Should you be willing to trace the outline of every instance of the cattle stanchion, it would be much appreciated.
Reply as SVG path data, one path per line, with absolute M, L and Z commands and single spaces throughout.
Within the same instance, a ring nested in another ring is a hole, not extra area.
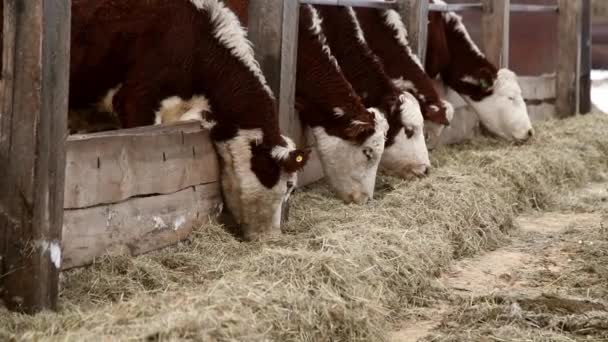
M 428 0 L 398 0 L 396 8 L 405 22 L 408 33 L 408 40 L 413 51 L 415 51 L 423 63 L 426 57 L 426 47 L 428 24 L 428 13 L 429 5 Z
M 2 298 L 9 309 L 30 313 L 56 308 L 58 295 L 58 277 L 61 265 L 61 244 L 63 209 L 69 66 L 70 18 L 70 1 L 16 0 L 4 0 L 4 8 L 3 81 L 2 108 L 0 138 L 0 174 L 0 247 L 1 257 L 0 282 L 3 288 Z
M 559 7 L 558 34 L 559 40 L 558 45 L 557 64 L 556 87 L 556 112 L 559 117 L 566 117 L 577 113 L 580 98 L 579 93 L 579 77 L 581 54 L 581 38 L 582 16 L 582 1 L 558 0 Z
M 487 58 L 495 65 L 499 67 L 508 67 L 509 61 L 509 37 L 510 7 L 510 0 L 483 0 L 482 31 L 482 47 Z

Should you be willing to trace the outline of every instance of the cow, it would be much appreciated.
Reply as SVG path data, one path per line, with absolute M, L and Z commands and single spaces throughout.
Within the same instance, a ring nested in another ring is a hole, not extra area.
M 306 164 L 310 151 L 296 149 L 291 139 L 281 134 L 273 95 L 254 56 L 252 48 L 236 16 L 218 0 L 139 0 L 125 1 L 103 0 L 72 0 L 72 20 L 70 88 L 69 106 L 76 110 L 95 103 L 111 90 L 111 108 L 117 115 L 123 128 L 154 124 L 157 110 L 164 104 L 174 104 L 203 96 L 208 99 L 213 110 L 201 113 L 218 153 L 221 167 L 221 185 L 226 206 L 239 224 L 245 240 L 257 240 L 279 231 L 282 204 L 291 192 L 297 179 L 296 173 Z
M 466 102 L 473 108 L 478 115 L 482 126 L 494 135 L 510 141 L 523 142 L 528 140 L 535 134 L 532 126 L 516 75 L 511 71 L 505 68 L 500 70 L 489 61 L 479 49 L 468 34 L 460 16 L 453 12 L 430 12 L 429 17 L 427 50 L 425 68 L 429 76 L 433 78 L 440 76 L 442 81 L 449 87 L 461 95 Z M 446 4 L 439 0 L 432 0 L 433 3 Z
M 419 104 L 411 94 L 397 88 L 386 74 L 382 64 L 378 58 L 370 49 L 362 32 L 358 21 L 352 7 L 326 6 L 316 6 L 322 19 L 322 27 L 329 46 L 341 69 L 344 74 L 362 100 L 365 107 L 378 107 L 386 117 L 389 124 L 389 129 L 383 155 L 380 164 L 380 168 L 384 173 L 403 178 L 420 177 L 428 174 L 431 166 L 423 132 L 423 120 Z
M 379 57 L 387 74 L 400 89 L 411 92 L 419 102 L 425 122 L 424 127 L 427 138 L 427 146 L 432 149 L 438 140 L 443 128 L 449 125 L 454 115 L 454 107 L 448 102 L 441 99 L 439 94 L 435 88 L 433 80 L 427 75 L 422 64 L 417 56 L 412 52 L 408 40 L 408 32 L 399 13 L 393 9 L 356 8 L 355 12 L 367 42 L 372 51 Z
M 298 50 L 296 76 L 296 107 L 301 122 L 310 127 L 325 175 L 332 189 L 344 202 L 362 204 L 373 198 L 376 175 L 384 149 L 388 127 L 386 119 L 377 108 L 366 108 L 358 95 L 343 74 L 328 45 L 321 26 L 322 21 L 317 10 L 312 5 L 301 5 L 299 11 Z M 248 0 L 227 0 L 227 4 L 243 22 L 248 18 Z

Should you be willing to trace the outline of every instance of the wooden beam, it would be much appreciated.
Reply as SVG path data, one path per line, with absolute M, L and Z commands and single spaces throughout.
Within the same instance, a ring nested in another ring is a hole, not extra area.
M 582 4 L 582 0 L 558 0 L 559 9 L 558 30 L 558 35 L 559 39 L 558 46 L 557 63 L 556 108 L 558 117 L 567 117 L 577 114 L 579 100 L 578 73 L 580 62 L 580 53 Z
M 14 28 L 14 47 L 5 53 L 4 78 L 13 84 L 4 87 L 2 120 L 0 138 L 0 231 L 4 231 L 3 272 L 4 301 L 9 309 L 30 313 L 57 308 L 58 278 L 61 261 L 61 241 L 65 162 L 65 142 L 67 131 L 67 114 L 70 42 L 71 2 L 55 0 L 4 0 L 4 15 L 12 21 Z
M 425 62 L 427 43 L 428 21 L 428 12 L 429 0 L 397 0 L 397 4 L 396 7 L 405 23 L 408 33 L 408 40 L 412 49 L 418 56 L 423 64 L 424 66 Z
M 592 47 L 591 24 L 591 5 L 590 0 L 582 0 L 581 31 L 581 41 L 580 54 L 581 58 L 579 74 L 579 85 L 580 89 L 579 94 L 580 99 L 579 108 L 579 112 L 583 114 L 590 113 L 592 109 L 591 94 L 591 79 L 592 59 L 592 55 L 591 51 Z
M 170 194 L 195 185 L 219 181 L 219 167 L 216 154 L 207 130 L 202 129 L 197 122 L 172 124 L 168 126 L 153 126 L 110 132 L 70 136 L 67 143 L 65 198 L 64 209 L 84 208 L 102 204 L 117 203 L 136 196 L 148 196 L 158 194 Z
M 282 133 L 291 137 L 300 147 L 305 143 L 301 125 L 295 111 L 295 94 L 298 36 L 298 28 L 299 6 L 298 1 L 258 0 L 249 2 L 248 36 L 254 46 L 256 57 L 260 64 L 268 82 L 278 101 L 278 108 Z
M 510 0 L 482 0 L 483 9 L 482 22 L 482 47 L 485 55 L 497 68 L 505 68 L 509 65 L 510 11 Z

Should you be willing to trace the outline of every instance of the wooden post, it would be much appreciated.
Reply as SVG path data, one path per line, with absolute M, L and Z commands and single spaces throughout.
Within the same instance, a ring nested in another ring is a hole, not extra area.
M 592 46 L 591 25 L 591 5 L 590 0 L 582 0 L 582 14 L 581 23 L 582 27 L 581 36 L 581 50 L 580 54 L 581 58 L 579 74 L 579 84 L 580 90 L 579 95 L 580 99 L 579 112 L 582 114 L 590 113 L 592 109 L 591 94 L 591 80 L 592 58 L 591 50 Z
M 423 65 L 425 64 L 426 51 L 427 45 L 428 19 L 428 10 L 429 0 L 397 0 L 397 9 L 405 23 L 408 33 L 408 40 L 412 49 L 419 57 Z
M 299 145 L 303 143 L 303 139 L 301 125 L 295 111 L 295 95 L 298 31 L 299 1 L 265 0 L 256 0 L 249 3 L 248 36 L 254 46 L 256 58 L 260 63 L 267 80 L 278 101 L 278 108 L 282 133 L 289 135 Z
M 61 242 L 63 210 L 65 161 L 65 142 L 67 133 L 67 116 L 71 1 L 55 0 L 4 0 L 4 26 L 5 30 L 3 75 L 4 81 L 0 137 L 0 227 L 2 242 L 2 280 L 4 302 L 10 309 L 30 313 L 56 308 L 58 293 L 58 277 L 61 264 Z
M 577 114 L 578 110 L 579 97 L 578 80 L 578 73 L 580 62 L 580 53 L 582 0 L 558 0 L 559 9 L 558 30 L 558 35 L 559 39 L 558 46 L 557 63 L 556 86 L 556 111 L 558 117 L 567 117 Z
M 486 56 L 496 67 L 503 68 L 508 67 L 509 61 L 509 45 L 510 31 L 509 27 L 510 19 L 510 0 L 482 0 L 483 9 L 482 24 L 482 47 Z
M 280 125 L 282 133 L 293 139 L 298 147 L 306 143 L 301 124 L 295 110 L 295 93 L 297 61 L 299 2 L 295 0 L 284 1 L 280 0 L 256 0 L 249 3 L 248 18 L 248 36 L 254 46 L 255 53 L 270 86 L 278 100 L 278 108 Z M 289 210 L 289 202 L 283 202 L 282 221 L 287 221 Z

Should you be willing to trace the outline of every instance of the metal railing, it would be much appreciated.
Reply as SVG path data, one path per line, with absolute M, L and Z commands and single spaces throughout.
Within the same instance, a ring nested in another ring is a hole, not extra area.
M 428 11 L 439 12 L 443 12 L 479 10 L 483 9 L 482 3 L 469 3 L 465 4 L 428 4 Z M 510 4 L 510 12 L 531 12 L 538 13 L 547 12 L 552 13 L 550 12 L 558 13 L 560 8 L 556 5 L 539 5 L 517 4 Z
M 388 9 L 393 8 L 396 4 L 396 0 L 386 0 L 388 1 L 380 0 L 300 0 L 299 2 L 303 4 L 322 5 L 344 6 L 363 7 L 373 8 Z

